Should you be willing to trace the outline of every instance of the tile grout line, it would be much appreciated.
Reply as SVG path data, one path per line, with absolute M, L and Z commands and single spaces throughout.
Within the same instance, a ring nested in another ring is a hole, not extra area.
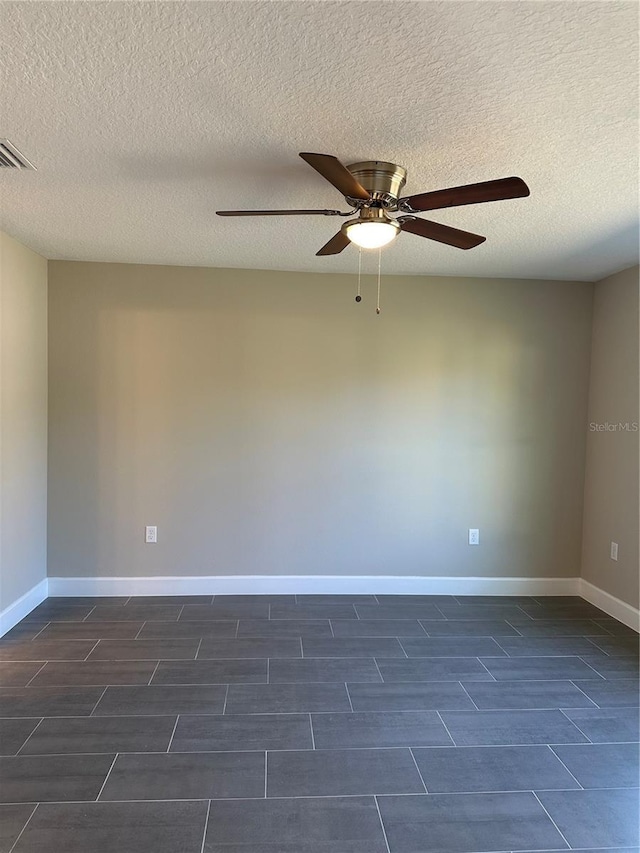
M 83 660 L 83 662 L 86 662 L 89 658 L 89 657 L 95 650 L 101 641 L 101 639 L 98 639 Z
M 26 687 L 30 686 L 33 681 L 42 671 L 47 664 L 49 662 L 45 660 L 37 671 L 29 680 L 24 686 L 25 687 Z
M 306 685 L 310 684 L 321 685 L 338 685 L 344 683 L 336 680 L 330 681 L 319 679 L 304 681 L 297 680 L 272 682 L 258 681 L 236 681 L 232 682 L 221 680 L 193 681 L 171 681 L 153 684 L 148 683 L 110 684 L 106 687 L 124 687 L 139 688 L 147 686 L 153 686 L 159 688 L 190 687 L 202 687 L 225 686 L 229 684 L 263 685 L 267 684 L 296 685 Z M 461 684 L 460 680 L 450 679 L 445 679 L 422 681 L 376 681 L 357 679 L 353 679 L 348 683 L 370 685 L 396 685 L 409 684 L 422 686 L 429 685 L 444 685 Z M 533 707 L 522 706 L 510 708 L 480 708 L 476 706 L 475 710 L 489 712 L 553 711 L 562 710 L 555 707 Z M 626 705 L 601 708 L 597 707 L 577 708 L 572 710 L 638 710 L 638 705 Z M 88 688 L 104 686 L 104 679 L 96 684 L 83 684 L 79 685 L 71 683 L 51 685 L 46 687 L 59 688 L 72 688 L 79 687 Z M 513 682 L 493 682 L 482 679 L 471 679 L 470 683 L 474 685 L 503 684 Z M 433 708 L 403 708 L 401 709 L 391 709 L 395 713 L 409 713 L 421 710 L 437 710 Z M 167 661 L 163 660 L 158 663 L 184 664 L 196 662 L 192 660 Z M 449 712 L 471 710 L 467 708 L 445 708 L 441 710 Z M 3 715 L 0 719 L 20 719 L 22 715 L 14 716 Z M 218 659 L 201 659 L 197 662 L 218 663 Z M 281 661 L 300 662 L 301 658 L 286 659 L 275 659 Z M 303 711 L 280 711 L 270 713 L 306 713 Z M 349 659 L 307 659 L 305 661 L 329 660 L 351 660 Z M 377 713 L 388 713 L 389 709 L 371 711 Z M 246 659 L 242 658 L 237 661 L 256 660 L 265 661 L 269 659 Z M 116 663 L 137 663 L 138 661 L 130 661 L 116 661 Z M 142 715 L 145 716 L 163 716 L 160 714 Z M 226 661 L 237 662 L 233 659 L 222 659 Z M 516 681 L 515 684 L 530 683 Z M 340 713 L 336 710 L 327 713 Z M 321 710 L 313 713 L 325 713 Z M 355 659 L 364 661 L 370 659 Z M 52 715 L 61 717 L 66 715 Z M 467 693 L 473 703 L 471 696 Z M 139 661 L 144 663 L 148 661 Z
M 599 620 L 591 619 L 593 620 L 588 620 L 604 630 L 607 634 L 608 635 L 612 637 L 617 635 L 614 634 L 610 631 L 608 629 L 605 625 L 602 625 L 599 623 L 605 620 Z
M 374 656 L 373 660 L 381 680 L 381 683 L 385 683 L 384 678 L 379 668 L 379 666 L 376 658 Z
M 38 807 L 39 803 L 37 803 L 34 807 L 30 815 L 22 829 L 14 842 L 8 852 L 9 853 L 15 850 L 17 845 L 19 841 L 26 829 L 36 811 Z
M 446 615 L 438 605 L 438 604 L 434 602 L 433 606 L 434 606 L 436 610 L 441 616 L 443 620 L 448 621 L 449 621 L 447 616 Z
M 500 650 L 504 652 L 506 656 L 510 658 L 511 656 L 509 652 L 501 645 L 499 640 L 492 636 L 491 638 L 496 644 Z
M 476 710 L 480 711 L 481 710 L 468 692 L 464 685 L 462 681 L 458 681 L 459 684 L 474 706 Z M 496 682 L 497 684 L 497 679 Z
M 200 853 L 205 853 L 205 848 L 206 838 L 211 807 L 211 799 L 208 802 L 207 810 L 204 823 L 204 829 L 202 842 L 201 849 Z
M 238 639 L 239 627 L 240 619 L 236 620 L 235 639 Z
M 42 717 L 36 725 L 32 732 L 31 732 L 15 755 L 18 756 L 36 731 L 44 720 L 46 718 Z
M 345 689 L 346 691 L 350 706 L 352 714 L 354 711 L 348 687 L 348 683 L 344 682 Z
M 308 715 L 309 716 L 310 728 L 311 730 L 312 748 L 314 750 L 316 749 L 314 732 L 313 727 L 312 715 L 310 711 Z
M 400 647 L 405 655 L 405 659 L 409 659 L 409 657 L 404 647 L 401 642 L 401 638 L 400 637 L 396 637 L 394 638 L 393 638 Z M 383 638 L 378 638 L 381 639 L 385 639 Z
M 391 853 L 389 843 L 387 837 L 386 832 L 379 807 L 377 795 L 374 795 L 374 800 L 379 818 L 384 840 L 386 845 L 387 853 Z
M 425 750 L 446 750 L 453 751 L 453 747 L 446 744 L 413 747 L 403 746 L 390 746 L 362 747 L 344 746 L 315 748 L 317 752 L 340 752 L 395 751 L 411 748 Z M 175 750 L 171 755 L 219 755 L 223 753 L 252 754 L 265 751 L 255 748 L 247 749 L 232 749 Z M 457 746 L 460 751 L 484 749 L 492 750 L 515 747 L 524 749 L 548 746 L 548 744 L 536 743 L 515 744 L 511 743 L 498 743 L 494 744 L 481 744 Z M 42 758 L 68 756 L 100 756 L 114 754 L 112 750 L 106 751 L 68 753 L 70 752 L 30 753 L 25 757 Z M 612 742 L 605 744 L 587 744 L 579 743 L 555 744 L 552 746 L 569 746 L 612 745 L 639 746 L 638 742 Z M 120 754 L 126 755 L 155 756 L 165 756 L 167 752 L 159 750 L 135 751 Z M 442 795 L 468 793 L 513 793 L 522 792 L 523 788 L 512 791 L 460 791 L 438 792 Z M 300 752 L 308 753 L 315 750 L 309 748 L 290 747 L 268 750 L 279 753 Z M 609 786 L 582 790 L 638 790 L 638 786 L 633 787 Z M 549 788 L 544 791 L 574 791 L 579 789 L 571 788 Z M 330 794 L 324 796 L 367 796 L 367 794 Z M 380 794 L 380 796 L 395 796 L 401 794 Z M 222 715 L 203 715 L 218 717 Z M 310 794 L 311 797 L 320 795 Z M 3 756 L 13 758 L 17 756 Z
M 278 795 L 266 798 L 271 801 L 286 800 L 303 800 L 316 799 L 333 800 L 337 798 L 352 799 L 362 799 L 370 796 L 385 797 L 419 797 L 432 799 L 440 797 L 457 797 L 478 794 L 482 795 L 491 794 L 536 794 L 530 790 L 516 789 L 504 791 L 459 791 L 441 792 L 429 794 L 410 792 L 386 793 L 373 795 L 368 793 L 364 794 L 312 794 L 288 796 Z M 163 798 L 151 800 L 139 799 L 117 799 L 101 801 L 85 800 L 50 800 L 37 805 L 66 805 L 70 804 L 87 805 L 111 803 L 142 803 L 207 802 L 206 797 L 183 797 Z M 265 798 L 261 796 L 248 797 L 244 796 L 212 798 L 218 802 L 255 802 Z M 621 848 L 563 848 L 562 853 L 570 853 L 575 850 L 598 851 L 602 849 L 617 851 Z M 543 789 L 540 793 L 576 793 L 576 788 L 570 789 Z M 588 791 L 625 791 L 637 792 L 638 788 L 623 788 L 586 789 Z M 31 803 L 10 802 L 1 805 L 30 805 Z M 549 848 L 555 853 L 559 848 Z M 632 848 L 634 853 L 638 848 Z M 539 850 L 534 853 L 544 853 Z
M 198 644 L 193 661 L 198 660 L 198 655 L 199 653 L 205 637 L 201 637 Z
M 104 697 L 108 689 L 108 686 L 106 686 L 103 691 L 92 710 L 87 716 L 92 717 L 99 704 Z
M 548 748 L 572 777 L 576 782 L 581 790 L 584 790 L 584 787 L 570 770 L 562 759 L 553 748 L 550 744 L 546 744 Z
M 334 627 L 333 629 L 332 620 L 330 619 L 328 620 L 332 638 L 335 638 Z
M 230 684 L 226 684 L 225 699 L 224 697 L 223 709 L 221 715 L 222 716 L 226 715 L 226 710 L 227 702 L 229 691 Z M 213 715 L 216 716 L 218 715 Z
M 577 655 L 576 657 L 593 670 L 597 675 L 597 676 L 605 681 L 609 680 L 595 669 L 592 665 L 585 661 L 581 655 Z
M 102 794 L 108 779 L 112 771 L 118 757 L 119 753 L 116 752 L 115 756 L 103 782 L 103 783 L 94 802 L 98 803 L 100 795 Z
M 31 642 L 32 642 L 38 637 L 39 637 L 42 632 L 53 623 L 49 622 L 48 622 L 31 638 Z
M 267 784 L 268 762 L 268 750 L 265 750 L 265 756 L 264 779 L 264 798 L 267 799 Z
M 155 675 L 159 667 L 161 661 L 159 660 L 158 660 L 146 686 L 150 686 Z M 140 685 L 143 686 L 145 685 Z
M 412 747 L 408 748 L 417 771 L 420 779 L 422 783 L 426 794 L 429 794 L 429 792 L 421 772 L 416 760 Z
M 269 684 L 270 682 L 270 658 L 266 658 L 266 683 Z
M 169 753 L 177 728 L 180 717 L 180 715 L 178 712 L 174 725 L 168 744 L 166 751 L 166 753 Z
M 144 628 L 147 623 L 148 620 L 144 620 L 142 624 L 134 639 L 139 639 L 140 635 Z
M 536 799 L 547 816 L 554 826 L 569 849 L 571 849 L 571 846 L 543 804 L 540 800 L 538 796 L 535 791 L 531 792 Z
M 246 711 L 238 712 L 245 716 L 266 715 L 271 716 L 281 714 L 287 715 L 292 714 L 309 713 L 302 710 L 284 711 L 275 711 L 261 710 L 259 711 Z M 115 714 L 97 715 L 112 718 L 120 716 L 149 717 L 173 716 L 173 714 L 150 713 L 150 714 L 129 712 L 126 714 Z M 350 714 L 352 711 L 346 711 L 334 708 L 326 710 L 315 710 L 311 713 L 320 714 Z M 538 711 L 556 711 L 562 709 L 554 708 L 516 708 L 507 710 L 520 712 L 533 710 Z M 221 716 L 222 712 L 205 712 L 207 711 L 196 714 L 201 716 L 214 717 Z M 448 713 L 456 713 L 463 710 L 474 710 L 472 709 L 449 708 L 443 710 Z M 417 709 L 412 709 L 394 710 L 392 713 L 415 713 Z M 310 682 L 314 684 L 331 684 L 335 685 L 344 684 L 344 682 Z M 186 685 L 189 686 L 212 686 L 227 687 L 235 685 L 219 684 L 213 685 Z M 24 719 L 23 716 L 5 716 L 0 719 Z M 57 714 L 46 719 L 64 719 L 65 715 Z M 260 686 L 265 686 L 264 682 L 254 682 L 249 685 L 253 687 Z M 502 713 L 501 709 L 480 709 L 484 712 L 495 711 Z M 637 743 L 640 741 L 615 741 L 615 743 Z M 76 714 L 71 716 L 75 717 L 86 718 L 92 715 L 80 715 Z M 390 711 L 373 711 L 370 713 L 391 713 Z M 637 711 L 637 706 L 623 706 Z M 509 743 L 495 745 L 509 746 L 515 744 Z M 289 685 L 300 684 L 300 682 L 288 682 Z M 124 685 L 125 686 L 134 686 L 143 687 L 148 685 Z M 170 687 L 183 686 L 185 685 L 166 685 Z M 609 709 L 596 709 L 599 710 L 611 710 Z M 367 682 L 357 682 L 360 683 L 367 684 Z M 575 740 L 569 743 L 577 743 Z M 379 686 L 379 682 L 374 683 Z M 123 685 L 117 685 L 118 688 Z
M 488 668 L 479 657 L 477 659 L 479 663 L 483 666 L 489 675 L 490 675 L 494 682 L 498 681 Z
M 531 623 L 536 621 L 533 616 L 528 613 L 519 605 L 515 605 L 518 609 L 522 611 L 523 615 L 530 619 Z
M 96 608 L 96 605 L 94 605 L 87 614 L 81 621 L 83 623 L 87 621 L 89 617 L 93 612 Z
M 576 684 L 574 680 L 568 679 L 569 683 L 578 689 L 596 708 L 600 709 L 600 706 L 593 700 Z M 607 679 L 602 680 L 606 683 Z
M 447 733 L 451 740 L 455 748 L 457 745 L 455 741 L 450 732 L 450 731 L 445 722 L 440 711 L 435 711 L 438 716 Z
M 570 717 L 569 717 L 562 708 L 558 709 L 563 716 L 586 738 L 589 744 L 594 743 Z M 590 708 L 586 710 L 591 710 Z
M 596 641 L 592 637 L 599 635 L 583 635 L 586 640 L 592 645 L 593 645 L 595 649 L 599 651 L 604 655 L 608 657 L 616 657 L 605 651 L 598 646 Z M 606 636 L 605 639 L 609 639 Z

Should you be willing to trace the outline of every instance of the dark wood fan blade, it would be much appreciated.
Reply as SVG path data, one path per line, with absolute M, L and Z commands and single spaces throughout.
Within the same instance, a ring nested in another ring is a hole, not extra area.
M 316 254 L 317 256 L 332 255 L 338 254 L 344 250 L 350 243 L 350 239 L 341 231 L 338 231 Z
M 290 215 L 325 215 L 327 216 L 342 215 L 340 211 L 327 209 L 312 210 L 306 209 L 298 210 L 247 210 L 225 211 L 215 211 L 218 216 L 267 216 Z
M 529 196 L 530 192 L 525 182 L 516 176 L 507 178 L 451 188 L 409 196 L 400 200 L 401 209 L 416 211 L 420 212 L 470 204 L 481 203 Z
M 486 241 L 485 237 L 431 221 L 418 218 L 398 218 L 402 230 L 439 242 L 444 243 L 462 249 L 470 249 Z
M 370 194 L 335 156 L 323 154 L 302 152 L 298 155 L 317 171 L 346 197 L 366 200 L 370 200 Z

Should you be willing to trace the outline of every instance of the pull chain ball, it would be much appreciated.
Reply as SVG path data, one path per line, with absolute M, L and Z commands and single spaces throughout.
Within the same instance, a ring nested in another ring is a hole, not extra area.
M 358 269 L 357 290 L 357 294 L 355 298 L 356 303 L 360 303 L 362 301 L 361 292 L 361 275 L 362 253 L 362 249 L 360 246 L 359 250 L 358 261 Z
M 377 293 L 376 314 L 379 315 L 381 310 L 380 307 L 381 278 L 381 249 L 378 249 L 378 265 L 377 288 Z
M 380 305 L 381 274 L 381 251 L 379 248 L 378 253 L 378 266 L 377 289 L 377 300 L 376 313 L 378 316 L 381 312 Z M 360 247 L 358 259 L 358 271 L 357 294 L 355 297 L 355 302 L 359 304 L 362 300 L 361 292 L 361 272 L 362 250 Z

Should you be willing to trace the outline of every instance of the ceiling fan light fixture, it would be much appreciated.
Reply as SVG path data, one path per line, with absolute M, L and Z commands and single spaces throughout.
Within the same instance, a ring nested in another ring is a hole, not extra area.
M 333 209 L 265 210 L 233 210 L 215 211 L 220 216 L 248 216 L 303 215 L 350 216 L 356 212 L 356 218 L 349 220 L 316 252 L 317 256 L 339 255 L 352 243 L 363 249 L 379 249 L 391 243 L 401 231 L 461 249 L 470 249 L 484 242 L 485 237 L 414 216 L 415 213 L 481 203 L 526 197 L 531 193 L 522 178 L 510 177 L 400 197 L 407 175 L 405 167 L 385 161 L 364 161 L 345 166 L 333 155 L 305 152 L 301 152 L 300 157 L 344 196 L 346 202 L 356 210 L 345 212 Z M 390 218 L 387 211 L 404 214 L 395 220 Z
M 400 233 L 400 228 L 393 220 L 385 219 L 356 219 L 344 224 L 343 231 L 350 241 L 359 247 L 365 249 L 378 249 L 391 243 Z

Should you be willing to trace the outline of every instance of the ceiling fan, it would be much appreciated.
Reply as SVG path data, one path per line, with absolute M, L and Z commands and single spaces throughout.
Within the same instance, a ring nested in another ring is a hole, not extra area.
M 308 210 L 256 210 L 216 211 L 219 216 L 258 216 L 293 215 L 358 216 L 345 222 L 340 229 L 316 254 L 320 256 L 339 254 L 351 243 L 366 249 L 380 248 L 394 240 L 403 231 L 462 249 L 470 249 L 485 241 L 485 237 L 417 217 L 414 213 L 451 207 L 530 196 L 529 188 L 521 178 L 512 177 L 401 197 L 400 193 L 406 181 L 407 170 L 399 165 L 382 161 L 359 162 L 345 166 L 333 155 L 303 152 L 298 155 L 317 171 L 337 189 L 353 209 L 347 212 L 330 209 Z M 392 218 L 389 213 L 402 213 L 396 218 Z

